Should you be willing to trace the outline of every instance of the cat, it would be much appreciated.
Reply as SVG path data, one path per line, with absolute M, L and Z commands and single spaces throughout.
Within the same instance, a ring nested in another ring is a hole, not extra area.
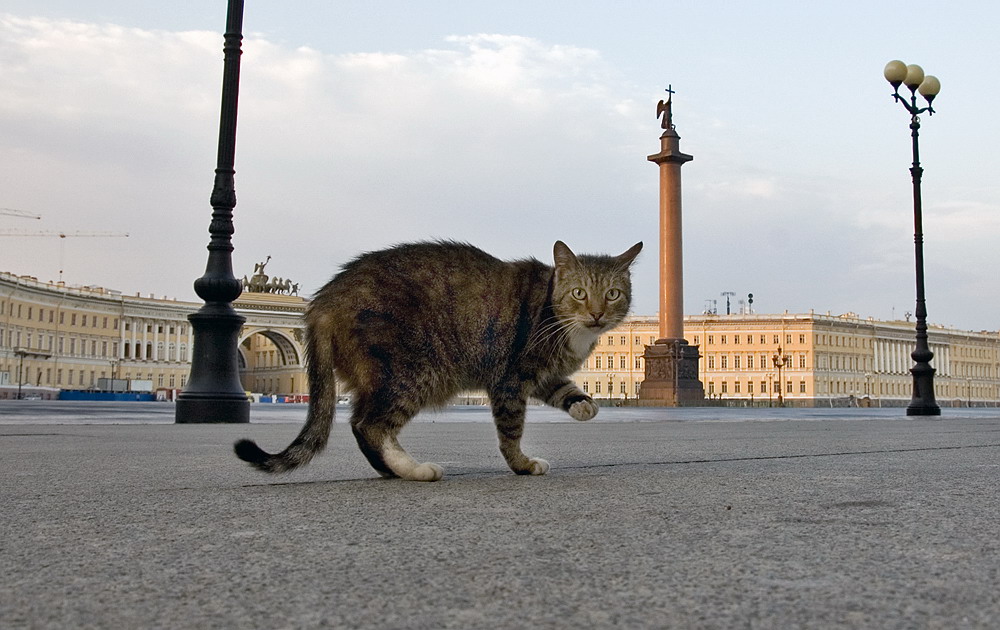
M 433 482 L 442 478 L 444 469 L 436 463 L 417 463 L 400 445 L 396 435 L 422 408 L 442 406 L 463 390 L 483 389 L 489 397 L 501 452 L 513 473 L 543 475 L 550 469 L 546 460 L 526 456 L 521 449 L 527 399 L 532 397 L 564 411 L 577 420 L 589 420 L 598 413 L 598 405 L 567 378 L 588 358 L 600 334 L 619 325 L 627 315 L 631 301 L 630 267 L 643 246 L 641 241 L 619 256 L 576 255 L 560 240 L 553 247 L 554 267 L 532 259 L 504 262 L 471 245 L 452 242 L 419 242 L 364 254 L 344 266 L 341 272 L 317 292 L 305 311 L 307 371 L 310 397 L 306 423 L 294 441 L 280 454 L 268 454 L 249 439 L 240 440 L 233 446 L 237 457 L 266 472 L 285 472 L 307 463 L 326 446 L 337 400 L 334 374 L 353 394 L 352 431 L 363 454 L 381 476 Z

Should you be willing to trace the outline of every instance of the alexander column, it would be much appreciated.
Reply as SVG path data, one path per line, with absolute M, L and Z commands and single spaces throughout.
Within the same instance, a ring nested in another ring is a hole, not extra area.
M 704 399 L 704 389 L 698 378 L 698 347 L 689 345 L 684 338 L 681 166 L 694 157 L 679 151 L 679 136 L 672 121 L 672 89 L 668 86 L 669 99 L 658 101 L 657 117 L 662 119 L 661 151 L 646 158 L 659 166 L 660 196 L 660 238 L 659 261 L 660 280 L 659 303 L 659 337 L 653 345 L 645 347 L 645 377 L 640 389 L 640 400 L 649 405 L 680 406 L 696 404 Z

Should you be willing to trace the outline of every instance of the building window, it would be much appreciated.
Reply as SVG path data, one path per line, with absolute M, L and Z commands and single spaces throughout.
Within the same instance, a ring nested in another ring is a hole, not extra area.
M 623 394 L 627 394 L 626 384 L 623 380 L 620 385 L 620 393 Z
M 641 338 L 638 336 L 636 336 L 635 339 L 635 345 L 637 346 L 641 345 Z
M 779 342 L 779 335 L 775 334 L 773 336 L 773 342 L 774 344 L 778 344 Z
M 728 369 L 728 355 L 722 355 L 721 358 L 721 369 L 725 370 Z
M 708 341 L 706 342 L 710 345 L 714 344 L 714 335 L 708 335 L 707 339 Z
M 792 337 L 790 334 L 786 334 L 786 344 L 791 344 L 792 342 Z
M 754 367 L 754 357 L 751 353 L 751 355 L 747 355 L 747 369 L 753 369 Z
M 741 393 L 741 384 L 738 380 L 734 384 L 734 393 L 738 394 Z
M 721 393 L 724 394 L 728 393 L 728 387 L 727 389 L 728 382 L 724 380 L 721 384 Z
M 799 356 L 799 368 L 804 369 L 806 368 L 806 357 L 804 354 Z
M 641 365 L 642 358 L 640 357 L 636 357 L 635 360 L 635 369 L 640 370 L 638 369 L 642 369 L 642 363 Z
M 734 344 L 739 345 L 740 341 L 740 336 L 737 334 L 738 335 L 734 335 Z
M 607 339 L 608 343 L 607 345 L 612 346 L 614 345 L 614 337 L 611 335 L 609 335 Z
M 627 369 L 627 359 L 626 355 L 622 355 L 620 358 L 620 369 L 624 370 Z
M 595 355 L 594 360 L 594 365 L 595 369 L 600 369 L 601 367 L 601 359 L 600 355 Z
M 624 346 L 627 345 L 626 336 L 624 336 L 624 335 L 620 337 L 620 345 Z
M 736 355 L 732 358 L 734 359 L 733 364 L 733 368 L 737 370 L 741 369 L 740 368 L 740 355 Z
M 765 394 L 763 393 L 767 393 L 767 385 L 765 381 L 761 381 L 760 384 L 760 393 Z
M 800 334 L 799 337 L 799 343 L 801 344 L 805 344 L 805 336 L 804 334 Z
M 595 382 L 595 393 L 597 394 L 601 393 L 601 385 L 600 381 L 596 381 L 598 382 Z
M 699 343 L 699 336 L 697 335 L 695 335 L 693 339 L 694 339 L 694 345 L 698 345 Z
M 721 335 L 720 342 L 721 345 L 726 345 L 727 343 L 727 335 Z
M 790 380 L 786 382 L 786 393 L 793 393 L 793 385 L 791 380 Z
M 589 393 L 589 382 L 585 381 L 583 384 L 583 392 L 585 393 Z
M 77 316 L 75 313 L 71 315 L 71 325 L 74 326 L 76 325 L 77 321 Z
M 709 394 L 714 394 L 715 392 L 715 383 L 713 382 L 709 382 L 708 386 L 708 390 Z
M 708 358 L 708 369 L 715 369 L 715 355 L 709 355 Z
M 754 392 L 754 386 L 752 381 L 748 381 L 747 386 L 747 393 L 749 394 L 753 394 Z
M 800 381 L 799 386 L 799 392 L 805 394 L 806 392 L 806 382 L 804 381 Z

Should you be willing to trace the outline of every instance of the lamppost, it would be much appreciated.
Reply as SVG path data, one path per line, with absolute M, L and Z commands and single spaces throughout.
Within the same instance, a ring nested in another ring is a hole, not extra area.
M 772 362 L 778 371 L 777 385 L 778 403 L 778 407 L 784 407 L 782 390 L 783 390 L 782 381 L 782 369 L 788 366 L 790 362 L 790 358 L 783 355 L 783 351 L 780 345 L 772 358 Z
M 175 409 L 175 422 L 180 423 L 249 423 L 249 402 L 239 379 L 237 337 L 245 318 L 236 312 L 231 304 L 242 292 L 241 282 L 235 278 L 232 269 L 233 210 L 236 204 L 234 169 L 243 9 L 244 0 L 229 0 L 226 31 L 224 37 L 224 67 L 217 165 L 210 203 L 213 209 L 210 231 L 209 254 L 205 274 L 194 282 L 195 291 L 205 302 L 203 307 L 188 317 L 194 336 L 190 378 L 183 392 L 179 394 Z
M 613 398 L 614 394 L 613 385 L 614 373 L 610 373 L 607 375 L 608 381 L 608 398 L 610 402 Z
M 918 138 L 920 125 L 919 114 L 926 112 L 933 116 L 932 102 L 940 90 L 940 83 L 937 78 L 929 75 L 925 76 L 922 68 L 916 64 L 906 65 L 902 61 L 894 60 L 885 65 L 884 76 L 894 88 L 893 98 L 902 105 L 910 115 L 913 163 L 910 169 L 913 185 L 915 259 L 916 279 L 916 347 L 911 356 L 915 364 L 910 370 L 913 377 L 913 391 L 911 401 L 906 411 L 906 415 L 940 415 L 941 411 L 935 400 L 933 381 L 935 370 L 929 365 L 933 355 L 928 343 L 926 319 L 927 315 L 924 291 L 923 233 L 922 224 L 921 179 L 923 170 L 919 162 Z M 916 94 L 918 90 L 927 102 L 927 107 L 918 107 Z M 910 91 L 909 100 L 898 92 L 900 85 L 905 85 Z

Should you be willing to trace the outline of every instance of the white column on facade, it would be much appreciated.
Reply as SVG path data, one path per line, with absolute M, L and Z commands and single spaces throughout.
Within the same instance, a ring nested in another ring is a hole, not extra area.
M 148 328 L 149 324 L 144 318 L 141 322 L 142 329 L 141 344 L 141 357 L 144 361 L 150 357 L 147 356 L 148 338 Z
M 175 343 L 174 356 L 171 358 L 176 361 L 180 361 L 181 332 L 182 326 L 181 322 L 175 322 Z
M 130 339 L 132 359 L 134 360 L 138 360 L 140 355 L 138 348 L 138 332 L 139 320 L 133 317 L 130 321 L 131 334 Z

